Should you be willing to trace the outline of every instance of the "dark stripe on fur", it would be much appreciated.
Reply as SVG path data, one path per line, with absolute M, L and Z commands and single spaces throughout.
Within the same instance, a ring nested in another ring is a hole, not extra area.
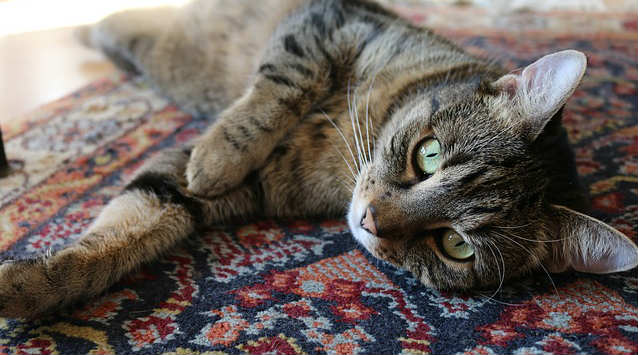
M 260 121 L 254 117 L 253 116 L 249 116 L 248 119 L 253 126 L 260 130 L 264 132 L 272 132 L 273 129 L 270 127 L 265 125 Z
M 491 160 L 487 162 L 489 164 L 493 166 L 499 167 L 512 168 L 521 163 L 521 158 L 516 156 L 509 156 L 501 160 Z
M 461 165 L 469 162 L 473 160 L 473 157 L 467 154 L 463 153 L 458 153 L 460 154 L 456 154 L 444 162 L 441 167 L 442 170 L 449 167 L 457 165 Z
M 266 71 L 274 71 L 276 70 L 276 66 L 272 64 L 267 63 L 261 65 L 258 70 L 259 73 L 262 73 Z
M 293 69 L 299 73 L 303 76 L 307 78 L 312 78 L 314 75 L 313 71 L 304 66 L 300 64 L 290 64 L 289 67 Z
M 397 18 L 397 15 L 396 15 L 375 2 L 363 0 L 351 0 L 343 2 L 344 8 L 357 8 L 358 10 L 362 10 L 373 14 L 385 16 L 393 18 Z
M 287 154 L 289 149 L 287 145 L 283 144 L 282 145 L 276 146 L 270 156 L 271 159 L 275 161 L 280 161 L 283 156 Z
M 311 23 L 316 29 L 320 34 L 320 35 L 325 37 L 327 34 L 326 25 L 323 20 L 323 16 L 319 14 L 315 13 L 314 13 L 310 15 L 310 21 Z
M 262 180 L 259 175 L 259 171 L 253 171 L 245 178 L 244 183 L 248 186 L 250 186 L 251 190 L 254 194 L 254 200 L 259 208 L 259 210 L 263 211 L 263 207 L 265 204 L 265 194 L 262 182 Z
M 298 100 L 292 99 L 288 99 L 280 98 L 277 100 L 279 104 L 287 108 L 291 113 L 297 117 L 301 117 L 302 115 L 301 108 L 301 104 Z
M 195 222 L 199 222 L 204 221 L 203 211 L 203 207 L 200 201 L 192 197 L 187 196 L 181 191 L 180 187 L 175 180 L 171 176 L 159 173 L 151 172 L 144 172 L 127 185 L 125 189 L 127 191 L 138 190 L 150 193 L 156 195 L 161 202 L 177 204 L 185 208 L 192 217 Z
M 452 68 L 444 69 L 438 72 L 420 77 L 407 84 L 402 88 L 391 98 L 390 102 L 392 102 L 386 111 L 385 116 L 382 122 L 387 122 L 393 114 L 401 108 L 405 104 L 407 99 L 419 94 L 426 90 L 431 90 L 436 83 L 457 82 L 469 81 L 477 76 L 484 77 L 482 78 L 494 76 L 492 68 L 476 63 L 462 64 Z
M 237 141 L 234 137 L 230 136 L 230 135 L 226 129 L 227 128 L 223 128 L 223 133 L 224 139 L 230 143 L 234 148 L 238 150 L 242 150 L 242 146 Z
M 460 186 L 470 183 L 474 181 L 478 178 L 485 174 L 488 170 L 486 167 L 481 167 L 481 168 L 463 177 L 459 180 Z
M 287 52 L 296 56 L 302 58 L 306 55 L 305 54 L 303 50 L 292 34 L 290 34 L 285 36 L 283 40 L 284 44 L 284 48 Z
M 330 16 L 331 14 L 331 18 L 334 22 L 333 26 L 335 30 L 337 30 L 344 26 L 345 22 L 345 18 L 344 13 L 343 13 L 341 8 L 337 6 L 333 3 L 330 9 L 331 11 Z
M 237 128 L 241 133 L 243 136 L 249 140 L 251 140 L 254 138 L 251 132 L 245 127 L 241 125 L 240 124 Z
M 264 77 L 273 82 L 277 84 L 286 86 L 292 88 L 297 88 L 297 85 L 287 77 L 281 75 L 269 74 L 264 74 Z
M 315 34 L 314 36 L 313 36 L 316 48 L 318 49 L 323 59 L 327 65 L 329 72 L 328 78 L 330 87 L 327 91 L 327 93 L 333 93 L 338 90 L 342 87 L 345 80 L 344 76 L 348 71 L 351 64 L 345 63 L 337 63 L 336 59 L 328 52 L 324 46 L 321 38 Z

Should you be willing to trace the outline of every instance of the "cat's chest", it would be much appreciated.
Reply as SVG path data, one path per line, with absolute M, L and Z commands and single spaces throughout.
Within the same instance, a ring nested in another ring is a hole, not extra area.
M 351 197 L 355 177 L 359 168 L 370 158 L 373 148 L 373 132 L 377 128 L 369 115 L 366 121 L 365 113 L 349 112 L 347 100 L 333 100 L 304 117 L 300 124 L 287 135 L 274 150 L 267 163 L 259 172 L 261 184 L 268 201 L 272 201 L 271 214 L 278 215 L 290 214 L 309 215 L 331 212 L 338 215 L 346 211 Z

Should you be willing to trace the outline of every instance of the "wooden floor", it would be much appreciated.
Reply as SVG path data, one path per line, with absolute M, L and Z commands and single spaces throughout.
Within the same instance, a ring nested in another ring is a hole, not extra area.
M 116 70 L 100 53 L 85 48 L 78 44 L 72 34 L 72 28 L 58 29 L 20 34 L 0 37 L 0 124 L 21 118 L 24 114 L 45 103 L 60 97 L 86 84 L 91 81 L 109 74 Z

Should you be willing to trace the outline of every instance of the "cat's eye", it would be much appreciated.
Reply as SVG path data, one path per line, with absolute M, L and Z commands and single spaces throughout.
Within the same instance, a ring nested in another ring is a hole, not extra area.
M 438 168 L 440 163 L 441 155 L 441 149 L 440 144 L 438 140 L 434 138 L 428 138 L 421 143 L 417 150 L 416 155 L 416 163 L 420 170 L 424 173 L 428 175 L 434 174 L 434 173 Z
M 453 259 L 462 260 L 468 259 L 474 255 L 474 251 L 472 247 L 467 243 L 464 240 L 460 235 L 452 230 L 447 230 L 443 235 L 441 241 L 441 246 L 445 254 Z

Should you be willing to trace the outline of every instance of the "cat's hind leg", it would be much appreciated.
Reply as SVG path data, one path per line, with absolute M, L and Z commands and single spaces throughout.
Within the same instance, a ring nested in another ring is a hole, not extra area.
M 3 262 L 0 266 L 0 316 L 31 318 L 58 310 L 101 293 L 123 276 L 144 263 L 154 260 L 199 228 L 255 214 L 258 209 L 258 191 L 249 186 L 242 186 L 214 200 L 205 200 L 190 196 L 185 187 L 184 170 L 190 151 L 186 149 L 173 149 L 164 152 L 156 159 L 151 161 L 126 188 L 123 194 L 111 200 L 91 226 L 85 235 L 68 247 L 51 255 L 29 260 Z
M 156 43 L 173 21 L 178 9 L 173 7 L 158 7 L 147 9 L 133 9 L 115 13 L 92 25 L 81 26 L 75 30 L 76 37 L 86 46 L 100 50 L 115 64 L 120 68 L 128 72 L 136 74 L 142 73 L 147 66 L 151 56 L 151 50 Z
M 226 17 L 217 7 L 248 7 L 248 2 L 242 6 L 235 1 L 224 2 L 209 0 L 191 1 L 182 7 L 164 7 L 127 10 L 113 14 L 92 25 L 82 27 L 75 32 L 81 42 L 102 52 L 120 68 L 131 73 L 143 75 L 159 93 L 169 99 L 183 110 L 202 118 L 214 119 L 218 111 L 226 106 L 243 91 L 254 61 L 251 55 L 237 55 L 232 51 L 231 34 L 233 28 L 230 24 L 241 20 L 241 18 Z M 227 65 L 226 60 L 230 61 L 233 65 Z

